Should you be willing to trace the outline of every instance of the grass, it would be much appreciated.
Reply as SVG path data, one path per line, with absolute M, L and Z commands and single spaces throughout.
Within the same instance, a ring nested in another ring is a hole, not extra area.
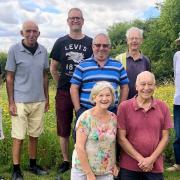
M 56 134 L 56 130 L 55 111 L 54 104 L 55 88 L 51 87 L 50 90 L 50 110 L 46 113 L 45 118 L 45 129 L 44 133 L 40 136 L 39 140 L 38 151 L 38 156 L 37 158 L 38 164 L 43 165 L 49 171 L 49 175 L 41 177 L 36 176 L 30 173 L 26 170 L 28 166 L 28 158 L 27 145 L 28 143 L 27 138 L 25 139 L 22 151 L 21 162 L 21 166 L 23 170 L 25 180 L 54 180 L 57 175 L 56 170 L 58 166 L 62 159 L 62 155 L 59 149 L 59 140 Z M 7 180 L 11 178 L 12 162 L 11 149 L 12 141 L 10 136 L 11 126 L 11 121 L 8 112 L 7 97 L 5 87 L 2 87 L 0 95 L 0 105 L 3 109 L 3 123 L 5 138 L 3 141 L 0 141 L 0 175 L 4 176 Z M 161 99 L 167 103 L 170 108 L 172 114 L 174 89 L 173 85 L 164 85 L 158 87 L 155 93 L 155 97 Z M 175 132 L 171 131 L 170 142 L 165 152 L 165 166 L 172 164 L 174 160 L 172 149 L 172 144 L 174 137 L 174 133 Z M 165 180 L 180 180 L 180 172 L 172 173 L 164 172 Z M 63 180 L 70 180 L 70 172 L 67 172 L 62 176 Z M 73 143 L 71 140 L 70 145 L 70 156 L 73 149 Z

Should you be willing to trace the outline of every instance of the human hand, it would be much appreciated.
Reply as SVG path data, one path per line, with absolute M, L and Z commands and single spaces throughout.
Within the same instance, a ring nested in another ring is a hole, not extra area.
M 140 160 L 142 161 L 139 161 L 138 165 L 140 169 L 141 169 L 145 172 L 150 172 L 153 168 L 154 161 L 153 160 L 151 157 L 147 157 L 142 159 Z
M 113 176 L 117 177 L 119 172 L 119 169 L 117 165 L 116 164 L 113 168 L 112 172 Z
M 13 103 L 9 104 L 9 112 L 11 116 L 17 116 L 17 108 L 15 104 L 16 103 Z
M 87 175 L 87 180 L 96 180 L 96 178 L 93 172 L 89 172 Z

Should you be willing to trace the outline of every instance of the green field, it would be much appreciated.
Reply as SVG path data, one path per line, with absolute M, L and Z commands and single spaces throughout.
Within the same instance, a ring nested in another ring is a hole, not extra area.
M 55 114 L 54 103 L 55 89 L 50 87 L 50 110 L 46 113 L 45 118 L 45 130 L 39 139 L 38 156 L 37 160 L 39 164 L 48 169 L 50 175 L 42 177 L 38 177 L 31 174 L 26 170 L 28 166 L 27 140 L 24 141 L 23 150 L 22 148 L 21 166 L 23 170 L 25 180 L 54 180 L 57 175 L 56 170 L 58 165 L 61 161 L 62 157 L 61 153 L 59 149 L 59 140 L 56 134 L 56 127 Z M 8 112 L 7 98 L 6 94 L 5 87 L 2 86 L 0 96 L 0 105 L 3 109 L 3 123 L 5 138 L 4 140 L 0 142 L 0 175 L 3 175 L 7 179 L 11 178 L 12 161 L 11 152 L 11 147 L 12 141 L 10 136 L 11 126 L 10 118 Z M 174 91 L 174 87 L 171 85 L 165 85 L 157 87 L 156 91 L 155 96 L 165 101 L 169 106 L 172 112 L 173 97 Z M 174 137 L 174 133 L 172 130 L 170 138 L 170 142 L 164 154 L 165 156 L 166 166 L 173 163 L 174 159 L 173 160 L 172 143 Z M 165 180 L 180 180 L 180 173 L 169 173 L 165 172 Z M 70 178 L 69 176 L 70 172 L 68 172 L 63 175 L 63 180 L 69 180 Z M 70 151 L 70 155 L 73 148 L 73 143 L 71 140 Z

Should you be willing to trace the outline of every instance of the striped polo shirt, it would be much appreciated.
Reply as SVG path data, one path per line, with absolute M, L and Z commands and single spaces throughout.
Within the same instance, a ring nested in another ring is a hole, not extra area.
M 80 105 L 88 109 L 93 107 L 93 105 L 89 100 L 92 87 L 99 81 L 107 81 L 111 83 L 115 90 L 115 106 L 119 105 L 118 104 L 119 97 L 118 96 L 118 92 L 119 86 L 124 85 L 129 83 L 129 80 L 128 80 L 126 71 L 120 62 L 116 60 L 114 60 L 110 58 L 107 59 L 105 65 L 102 67 L 100 67 L 96 60 L 92 58 L 89 58 L 80 63 L 75 69 L 74 73 L 70 82 L 79 86 L 80 88 Z

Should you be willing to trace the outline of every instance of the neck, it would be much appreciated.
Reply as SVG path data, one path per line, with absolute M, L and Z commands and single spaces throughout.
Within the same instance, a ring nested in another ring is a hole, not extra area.
M 80 31 L 76 32 L 72 31 L 74 32 L 71 31 L 69 35 L 72 39 L 78 39 L 76 40 L 81 39 L 86 35 L 82 34 L 82 32 Z
M 108 111 L 107 109 L 103 109 L 96 106 L 95 106 L 91 109 L 93 110 L 93 114 L 96 115 L 103 115 L 103 116 L 107 115 Z
M 36 42 L 35 44 L 29 44 L 24 40 L 22 41 L 25 46 L 30 47 L 28 48 L 35 47 L 36 46 Z
M 138 49 L 136 50 L 129 50 L 129 54 L 133 57 L 134 60 L 140 59 L 139 58 L 141 54 L 139 50 Z
M 146 107 L 146 106 L 151 104 L 152 102 L 152 98 L 146 99 L 140 98 L 142 97 L 137 96 L 136 100 L 137 100 L 138 105 L 143 108 Z

